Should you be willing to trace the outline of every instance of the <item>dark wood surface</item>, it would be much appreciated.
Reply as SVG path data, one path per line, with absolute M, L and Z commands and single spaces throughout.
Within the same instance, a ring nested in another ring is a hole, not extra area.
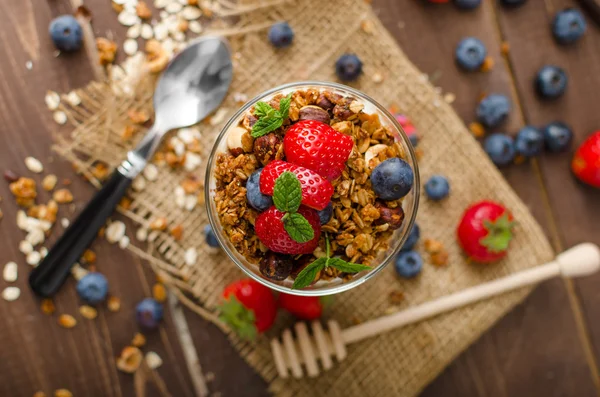
M 490 0 L 473 12 L 461 12 L 451 6 L 428 6 L 416 1 L 375 0 L 372 5 L 409 57 L 424 73 L 439 77 L 434 83 L 457 96 L 453 106 L 467 123 L 473 120 L 475 104 L 482 92 L 498 92 L 512 96 L 515 107 L 504 130 L 513 134 L 524 124 L 540 125 L 556 119 L 565 120 L 574 127 L 577 144 L 600 125 L 597 100 L 600 87 L 600 30 L 590 22 L 585 38 L 571 48 L 554 45 L 549 30 L 549 21 L 557 10 L 575 3 L 571 0 L 531 0 L 521 8 L 507 11 Z M 38 301 L 26 290 L 26 265 L 16 247 L 24 235 L 15 225 L 16 210 L 5 182 L 0 183 L 4 218 L 0 223 L 0 264 L 17 259 L 21 270 L 17 285 L 24 289 L 19 301 L 8 303 L 0 300 L 0 396 L 30 396 L 38 390 L 51 395 L 55 389 L 67 388 L 76 396 L 134 396 L 133 378 L 116 370 L 115 358 L 137 330 L 133 317 L 134 304 L 148 294 L 155 278 L 145 265 L 133 256 L 103 241 L 94 244 L 100 270 L 108 276 L 112 293 L 122 299 L 122 310 L 116 314 L 104 310 L 95 321 L 81 319 L 76 327 L 68 331 L 55 325 L 58 312 L 76 315 L 78 304 L 72 279 L 56 298 L 57 314 L 52 317 L 41 314 Z M 523 304 L 517 307 L 456 360 L 423 392 L 423 396 L 591 396 L 599 392 L 597 361 L 600 356 L 600 275 L 574 281 L 553 280 L 540 285 Z M 46 26 L 53 17 L 72 10 L 68 0 L 10 0 L 0 2 L 0 37 L 4 51 L 0 72 L 0 169 L 26 174 L 23 158 L 30 154 L 42 160 L 48 171 L 73 178 L 70 166 L 51 153 L 52 133 L 57 130 L 42 100 L 47 89 L 63 92 L 83 85 L 92 78 L 92 69 L 83 52 L 55 59 Z M 543 227 L 557 251 L 587 239 L 600 244 L 600 192 L 578 185 L 568 173 L 569 155 L 543 155 L 539 160 L 507 169 L 504 174 Z M 267 396 L 265 383 L 245 365 L 218 329 L 187 310 L 186 315 L 203 371 L 215 374 L 208 386 L 211 392 L 229 396 Z M 157 351 L 165 362 L 158 372 L 172 396 L 194 396 L 193 388 L 169 312 L 163 328 L 149 335 L 145 351 Z M 457 71 L 453 58 L 455 44 L 464 36 L 476 36 L 484 41 L 496 62 L 490 73 L 466 74 Z M 565 68 L 571 78 L 566 96 L 555 102 L 539 102 L 532 89 L 532 79 L 537 69 L 548 62 Z M 94 33 L 102 37 L 111 31 L 117 39 L 123 39 L 125 28 L 119 26 L 107 0 L 88 0 L 84 3 L 92 10 Z M 94 189 L 77 179 L 71 187 L 79 204 L 92 194 Z M 503 40 L 510 44 L 509 56 L 504 60 L 499 51 Z M 159 396 L 160 392 L 149 383 L 146 395 Z M 67 206 L 63 207 L 59 217 L 73 217 Z M 32 71 L 25 68 L 26 61 L 32 61 Z

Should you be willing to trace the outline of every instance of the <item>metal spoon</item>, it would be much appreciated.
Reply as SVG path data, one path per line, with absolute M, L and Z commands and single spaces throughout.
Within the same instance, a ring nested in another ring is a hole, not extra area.
M 110 216 L 135 177 L 140 173 L 152 157 L 162 138 L 169 130 L 190 126 L 200 121 L 218 107 L 224 98 L 232 80 L 232 65 L 230 53 L 227 44 L 222 39 L 215 37 L 207 37 L 195 41 L 173 59 L 158 82 L 154 95 L 155 123 L 134 150 L 128 152 L 127 157 L 59 239 L 39 265 L 30 274 L 29 283 L 33 291 L 38 295 L 46 297 L 54 295 L 69 274 L 71 268 L 95 238 L 99 230 Z

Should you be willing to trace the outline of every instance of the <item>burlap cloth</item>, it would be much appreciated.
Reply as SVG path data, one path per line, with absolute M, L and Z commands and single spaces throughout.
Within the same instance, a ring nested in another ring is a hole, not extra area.
M 364 285 L 338 296 L 325 316 L 338 320 L 342 327 L 390 313 L 388 294 L 392 291 L 402 290 L 406 298 L 397 308 L 404 308 L 545 262 L 552 258 L 552 250 L 542 231 L 525 206 L 502 177 L 450 107 L 405 56 L 365 3 L 360 0 L 303 0 L 249 14 L 237 21 L 242 28 L 248 24 L 287 19 L 296 33 L 292 48 L 277 51 L 269 44 L 264 31 L 231 38 L 235 53 L 234 80 L 228 97 L 222 107 L 229 117 L 239 105 L 235 102 L 233 93 L 243 93 L 251 97 L 266 89 L 286 82 L 309 79 L 336 81 L 333 63 L 343 52 L 356 52 L 364 62 L 364 75 L 353 85 L 385 105 L 395 104 L 413 120 L 423 137 L 420 146 L 423 152 L 420 168 L 423 181 L 436 172 L 444 174 L 450 179 L 452 197 L 437 204 L 422 197 L 418 219 L 422 237 L 440 240 L 450 250 L 449 266 L 440 268 L 425 262 L 422 274 L 416 280 L 402 281 L 395 277 L 393 265 Z M 525 297 L 529 290 L 524 289 L 349 346 L 347 359 L 316 379 L 282 380 L 277 378 L 266 335 L 254 343 L 243 342 L 231 336 L 232 342 L 246 360 L 270 385 L 270 390 L 277 395 L 380 396 L 414 396 L 442 371 L 452 360 L 504 314 Z M 176 207 L 172 193 L 186 173 L 163 167 L 157 181 L 149 183 L 143 193 L 132 192 L 133 204 L 124 214 L 136 223 L 147 227 L 153 216 L 166 216 L 171 224 L 183 224 L 184 238 L 178 242 L 164 232 L 151 244 L 136 242 L 133 231 L 128 231 L 132 241 L 129 249 L 149 261 L 155 270 L 167 277 L 170 284 L 189 298 L 184 301 L 205 315 L 214 310 L 224 285 L 242 277 L 243 273 L 221 253 L 216 253 L 204 245 L 203 227 L 208 223 L 204 206 L 198 206 L 191 212 Z M 106 83 L 93 83 L 79 92 L 83 102 L 81 106 L 65 109 L 75 127 L 67 141 L 62 141 L 56 146 L 62 154 L 86 171 L 97 158 L 114 167 L 133 144 L 123 144 L 120 134 L 127 120 L 126 110 L 132 108 L 151 109 L 152 80 L 143 80 L 133 96 L 115 95 Z M 495 265 L 479 266 L 465 262 L 455 241 L 455 228 L 464 209 L 472 202 L 486 198 L 500 201 L 510 208 L 518 221 L 518 229 L 507 259 Z M 225 120 L 216 125 L 199 124 L 203 136 L 205 164 L 213 140 Z M 192 267 L 184 265 L 183 254 L 188 247 L 196 247 L 200 253 L 198 263 Z M 293 323 L 292 318 L 280 314 L 279 323 L 267 336 L 278 336 L 282 328 Z M 359 25 L 366 18 L 373 23 L 373 34 L 366 33 Z M 371 77 L 378 72 L 383 74 L 384 81 L 376 84 Z

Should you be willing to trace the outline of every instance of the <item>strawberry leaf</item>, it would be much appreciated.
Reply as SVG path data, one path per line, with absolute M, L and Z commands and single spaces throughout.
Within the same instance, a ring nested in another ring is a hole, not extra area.
M 300 182 L 294 173 L 288 171 L 284 172 L 276 179 L 273 194 L 273 202 L 278 210 L 284 212 L 296 212 L 300 205 L 302 197 L 302 191 Z
M 497 253 L 503 252 L 507 250 L 510 242 L 513 237 L 512 229 L 515 223 L 509 219 L 509 214 L 507 211 L 501 216 L 494 221 L 486 220 L 483 221 L 484 226 L 488 232 L 488 234 L 480 240 L 480 244 L 487 248 L 490 252 Z
M 291 213 L 287 212 L 282 219 L 284 223 L 284 227 L 287 232 L 293 240 L 300 243 L 304 243 L 309 241 L 314 238 L 314 231 L 312 227 L 308 221 L 305 217 L 298 213 Z
M 251 340 L 255 338 L 257 334 L 257 329 L 255 323 L 255 316 L 253 311 L 248 309 L 234 296 L 230 296 L 220 305 L 219 310 L 220 312 L 219 319 L 227 324 L 242 338 L 247 340 Z
M 302 270 L 297 276 L 292 286 L 293 289 L 300 289 L 309 286 L 314 280 L 318 272 L 325 268 L 326 264 L 327 258 L 318 258 Z
M 329 258 L 327 261 L 327 266 L 335 268 L 345 273 L 356 273 L 365 270 L 370 270 L 371 268 L 370 266 L 359 264 L 344 261 L 340 258 Z

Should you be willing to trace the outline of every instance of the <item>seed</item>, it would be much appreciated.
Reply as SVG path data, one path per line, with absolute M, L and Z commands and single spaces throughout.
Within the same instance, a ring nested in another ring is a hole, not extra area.
M 192 247 L 192 248 L 187 249 L 184 254 L 184 260 L 186 264 L 186 265 L 191 266 L 195 265 L 197 261 L 198 254 L 196 249 Z
M 161 231 L 166 229 L 167 225 L 167 219 L 164 217 L 160 217 L 155 219 L 150 223 L 149 228 L 152 230 L 159 230 Z
M 53 195 L 53 199 L 58 203 L 61 204 L 71 203 L 73 200 L 73 196 L 71 192 L 67 189 L 66 188 L 62 188 L 55 191 Z
M 198 34 L 202 32 L 202 27 L 200 23 L 200 22 L 194 20 L 189 22 L 189 30 L 194 33 Z
M 139 367 L 143 358 L 142 352 L 136 347 L 132 346 L 128 346 L 123 349 L 120 356 L 117 360 L 117 368 L 122 371 L 128 373 L 134 373 Z
M 63 327 L 66 328 L 73 328 L 77 323 L 76 319 L 72 316 L 68 314 L 63 314 L 58 317 L 58 324 Z
M 67 121 L 67 116 L 65 112 L 61 111 L 57 111 L 53 113 L 53 118 L 56 123 L 60 125 L 64 125 Z
M 66 218 L 62 218 L 61 221 L 61 225 L 63 228 L 67 228 L 68 227 L 70 223 L 69 219 Z
M 49 110 L 56 110 L 58 107 L 60 103 L 60 98 L 59 94 L 54 91 L 52 91 L 48 90 L 45 97 L 45 102 Z
M 47 298 L 42 300 L 41 305 L 41 310 L 43 314 L 49 315 L 53 314 L 55 311 L 55 306 L 52 300 L 52 299 Z
M 77 106 L 81 104 L 81 99 L 75 91 L 72 91 L 68 93 L 66 97 L 66 101 L 72 106 Z
M 98 313 L 96 309 L 95 308 L 88 305 L 84 305 L 80 306 L 79 311 L 82 316 L 87 319 L 94 319 L 97 317 Z
M 108 299 L 107 304 L 108 309 L 112 312 L 116 312 L 120 310 L 121 304 L 121 303 L 120 299 L 114 296 L 110 296 Z
M 130 242 L 130 240 L 128 236 L 124 236 L 119 240 L 118 244 L 121 249 L 126 249 Z
M 136 347 L 141 347 L 145 345 L 146 343 L 146 339 L 144 335 L 138 332 L 134 336 L 131 344 Z
M 155 299 L 159 302 L 165 302 L 167 298 L 167 291 L 163 283 L 157 283 L 155 285 L 154 283 L 152 290 L 154 299 Z
M 18 276 L 18 268 L 16 263 L 11 261 L 7 263 L 4 267 L 3 272 L 3 277 L 5 281 L 10 283 L 16 281 Z
M 36 266 L 38 265 L 41 259 L 41 255 L 39 252 L 35 251 L 33 251 L 26 256 L 26 263 L 35 267 Z
M 26 240 L 22 240 L 19 244 L 19 251 L 22 253 L 26 255 L 30 254 L 33 250 L 33 246 L 30 242 Z
M 148 24 L 143 24 L 141 28 L 141 37 L 146 40 L 152 39 L 152 38 L 154 34 L 152 27 Z
M 56 389 L 54 393 L 54 397 L 73 397 L 73 395 L 69 390 L 65 389 Z
M 7 287 L 3 290 L 2 295 L 3 299 L 7 301 L 13 301 L 19 298 L 21 292 L 19 288 L 11 286 L 12 287 Z
M 32 172 L 37 173 L 41 173 L 43 170 L 43 166 L 41 162 L 37 159 L 33 157 L 30 156 L 25 158 L 25 164 L 28 169 Z
M 128 39 L 124 41 L 123 45 L 123 49 L 125 53 L 125 54 L 130 55 L 130 56 L 135 54 L 138 50 L 138 44 L 136 40 L 132 39 Z
M 156 352 L 151 351 L 147 353 L 146 352 L 145 359 L 146 363 L 151 369 L 155 369 L 161 366 L 163 362 L 161 358 Z
M 58 180 L 56 175 L 53 174 L 49 174 L 44 177 L 42 181 L 42 186 L 44 190 L 49 191 L 53 190 L 54 189 L 56 185 Z
M 114 221 L 106 228 L 105 235 L 106 238 L 109 243 L 116 243 L 122 239 L 125 234 L 126 227 L 124 223 L 120 221 Z
M 157 179 L 158 175 L 158 170 L 156 166 L 152 164 L 149 164 L 144 168 L 143 173 L 144 177 L 149 181 L 154 181 Z
M 141 24 L 136 24 L 132 26 L 127 30 L 126 36 L 131 39 L 135 39 L 139 37 L 141 32 Z

